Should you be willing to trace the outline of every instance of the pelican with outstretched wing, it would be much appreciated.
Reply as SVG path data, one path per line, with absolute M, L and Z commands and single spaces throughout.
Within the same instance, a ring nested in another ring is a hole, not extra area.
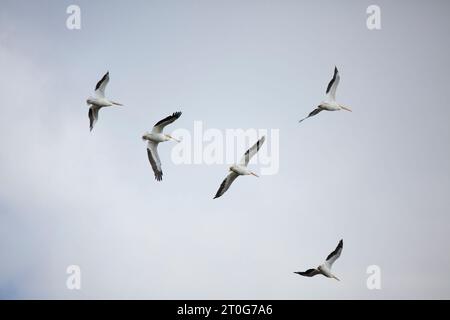
M 246 152 L 238 164 L 233 165 L 229 168 L 230 172 L 220 186 L 214 198 L 215 199 L 221 196 L 228 190 L 230 186 L 238 176 L 243 175 L 252 175 L 258 177 L 254 172 L 250 171 L 247 167 L 250 160 L 259 150 L 265 140 L 265 136 L 264 136 L 259 140 L 249 149 Z
M 309 118 L 318 114 L 322 111 L 337 111 L 341 110 L 352 111 L 350 108 L 340 104 L 336 102 L 336 90 L 339 84 L 340 80 L 340 76 L 337 67 L 335 67 L 333 78 L 332 78 L 327 87 L 326 94 L 327 96 L 325 100 L 321 102 L 319 106 L 311 112 L 304 118 L 298 121 L 301 122 L 305 120 L 305 119 Z
M 163 171 L 162 173 L 161 162 L 157 150 L 157 145 L 161 142 L 172 140 L 179 142 L 181 141 L 174 138 L 168 134 L 164 134 L 163 131 L 164 127 L 172 123 L 176 120 L 181 116 L 182 112 L 174 112 L 173 114 L 161 120 L 155 124 L 151 132 L 146 132 L 142 137 L 143 141 L 147 141 L 147 153 L 149 161 L 154 172 L 155 178 L 158 182 L 162 180 Z
M 330 253 L 323 264 L 316 268 L 309 269 L 303 272 L 293 272 L 295 273 L 304 276 L 308 277 L 312 277 L 316 275 L 321 274 L 329 278 L 333 278 L 339 281 L 339 280 L 336 276 L 331 273 L 331 268 L 334 263 L 340 256 L 343 249 L 343 240 L 341 239 L 336 248 L 332 253 Z
M 90 97 L 86 100 L 89 107 L 89 111 L 88 114 L 90 122 L 90 131 L 92 131 L 96 122 L 97 123 L 99 110 L 104 107 L 118 106 L 122 106 L 122 104 L 110 100 L 105 97 L 105 89 L 110 79 L 108 71 L 97 84 L 95 88 L 95 97 Z

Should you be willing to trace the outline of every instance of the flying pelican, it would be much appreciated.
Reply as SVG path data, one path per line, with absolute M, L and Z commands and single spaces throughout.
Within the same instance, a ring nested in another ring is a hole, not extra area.
M 239 164 L 232 165 L 229 169 L 230 172 L 223 182 L 221 184 L 214 198 L 215 199 L 221 196 L 228 190 L 230 186 L 236 178 L 240 175 L 252 175 L 258 177 L 255 173 L 246 168 L 250 160 L 258 151 L 266 139 L 264 135 L 260 140 L 255 143 L 251 148 L 246 151 Z
M 90 120 L 90 132 L 93 128 L 98 119 L 98 112 L 102 107 L 121 106 L 123 105 L 121 104 L 110 100 L 105 97 L 105 89 L 109 81 L 109 70 L 96 85 L 95 90 L 96 97 L 90 97 L 87 99 L 87 103 L 89 106 L 89 111 L 88 115 Z
M 308 269 L 307 271 L 303 272 L 293 272 L 295 273 L 303 276 L 312 277 L 318 274 L 321 274 L 329 278 L 333 278 L 339 281 L 340 281 L 336 276 L 331 273 L 331 269 L 334 262 L 340 257 L 343 247 L 343 240 L 341 239 L 335 250 L 331 253 L 330 253 L 326 259 L 325 263 L 324 263 L 315 269 Z
M 337 67 L 335 67 L 333 79 L 329 83 L 326 92 L 327 96 L 325 100 L 321 102 L 319 106 L 314 110 L 310 112 L 308 116 L 298 121 L 301 122 L 308 118 L 316 115 L 324 110 L 329 111 L 335 111 L 342 110 L 353 111 L 349 108 L 336 102 L 335 98 L 337 86 L 339 85 L 340 79 L 339 73 Z
M 182 112 L 174 112 L 173 114 L 161 120 L 155 124 L 153 128 L 151 133 L 147 132 L 141 138 L 148 141 L 147 146 L 147 152 L 149 160 L 155 175 L 155 179 L 161 182 L 163 173 L 162 174 L 161 164 L 159 156 L 157 152 L 157 147 L 159 143 L 171 140 L 178 142 L 180 142 L 180 140 L 174 138 L 170 135 L 162 133 L 164 127 L 172 123 L 176 120 L 181 116 Z

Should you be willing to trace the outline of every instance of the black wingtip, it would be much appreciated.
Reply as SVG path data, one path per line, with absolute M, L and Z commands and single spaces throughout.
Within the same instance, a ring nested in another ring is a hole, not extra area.
M 109 76 L 109 71 L 107 71 L 107 72 L 97 83 L 95 87 L 95 90 L 98 90 L 101 84 L 105 79 L 105 78 Z
M 92 108 L 93 107 L 89 108 L 88 113 L 89 121 L 90 121 L 89 125 L 90 129 L 90 132 L 92 132 L 93 126 L 93 117 Z
M 341 239 L 338 244 L 336 250 L 341 249 L 343 249 L 343 239 Z
M 172 120 L 174 118 L 176 119 L 172 121 L 172 122 L 178 119 L 182 114 L 182 112 L 180 111 L 176 111 L 178 112 L 173 112 L 172 115 L 168 116 L 161 120 L 156 123 L 155 126 L 157 126 L 165 122 L 165 121 Z

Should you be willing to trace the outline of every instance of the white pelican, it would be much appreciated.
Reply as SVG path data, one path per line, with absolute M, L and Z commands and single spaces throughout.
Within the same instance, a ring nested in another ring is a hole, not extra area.
M 326 92 L 327 96 L 325 100 L 321 102 L 319 106 L 314 110 L 306 117 L 298 121 L 301 122 L 308 118 L 316 115 L 324 110 L 329 111 L 335 111 L 342 110 L 353 111 L 349 108 L 336 102 L 335 98 L 337 86 L 339 85 L 340 79 L 339 73 L 337 67 L 335 67 L 333 79 L 329 83 Z
M 214 198 L 215 199 L 221 196 L 228 190 L 230 186 L 236 178 L 240 175 L 252 175 L 258 177 L 255 173 L 246 168 L 250 160 L 258 151 L 266 139 L 264 135 L 260 140 L 255 143 L 251 148 L 246 151 L 239 164 L 232 165 L 229 169 L 230 172 L 220 186 Z
M 147 132 L 141 138 L 148 141 L 147 146 L 147 152 L 149 160 L 155 175 L 155 179 L 161 182 L 163 173 L 162 174 L 161 164 L 159 156 L 157 152 L 157 147 L 159 143 L 167 141 L 172 140 L 179 142 L 180 141 L 167 134 L 163 134 L 162 132 L 165 126 L 172 123 L 176 120 L 181 116 L 182 112 L 174 112 L 173 114 L 157 122 L 153 128 L 151 133 Z
M 335 250 L 331 253 L 328 256 L 323 264 L 318 267 L 314 269 L 308 269 L 307 271 L 303 272 L 293 272 L 295 273 L 303 276 L 312 277 L 318 274 L 321 274 L 329 278 L 333 278 L 339 281 L 339 280 L 336 276 L 331 273 L 331 269 L 334 262 L 340 257 L 343 247 L 343 240 L 341 239 Z
M 98 119 L 98 112 L 102 107 L 121 106 L 123 105 L 121 104 L 110 100 L 105 97 L 105 89 L 109 81 L 109 70 L 96 85 L 95 90 L 96 97 L 90 97 L 87 99 L 87 103 L 89 106 L 89 113 L 88 113 L 90 121 L 90 132 L 93 128 Z

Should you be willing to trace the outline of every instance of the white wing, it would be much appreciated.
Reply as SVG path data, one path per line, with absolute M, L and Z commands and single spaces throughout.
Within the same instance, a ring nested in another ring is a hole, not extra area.
M 251 148 L 247 150 L 243 157 L 241 159 L 239 164 L 242 166 L 247 166 L 251 158 L 257 153 L 264 142 L 265 140 L 265 136 L 264 136 L 254 144 Z
M 328 100 L 331 101 L 335 101 L 336 91 L 340 81 L 340 78 L 339 73 L 337 68 L 335 66 L 334 74 L 332 79 L 329 83 L 327 88 L 326 93 L 328 96 Z
M 328 256 L 325 263 L 330 270 L 333 264 L 340 256 L 343 249 L 343 240 L 341 239 L 335 250 L 331 253 Z
M 162 133 L 163 130 L 165 126 L 172 123 L 176 120 L 181 116 L 182 112 L 174 112 L 173 114 L 161 120 L 157 123 L 155 125 L 152 130 L 153 133 Z
M 228 190 L 230 186 L 233 182 L 238 176 L 239 175 L 234 172 L 231 172 L 223 181 L 220 186 L 214 198 L 215 199 L 221 196 Z
M 97 84 L 95 88 L 95 92 L 99 97 L 104 98 L 105 96 L 105 89 L 107 85 L 109 82 L 109 71 L 108 71 Z
M 161 182 L 163 173 L 162 174 L 161 164 L 159 156 L 157 152 L 157 145 L 159 144 L 152 141 L 149 141 L 147 146 L 147 150 L 148 158 L 153 170 L 155 175 L 155 179 Z

